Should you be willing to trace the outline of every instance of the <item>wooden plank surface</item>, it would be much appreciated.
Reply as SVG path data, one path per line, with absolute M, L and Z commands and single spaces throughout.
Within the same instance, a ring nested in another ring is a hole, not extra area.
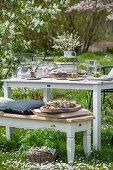
M 66 123 L 77 122 L 81 121 L 92 120 L 96 118 L 93 116 L 85 116 L 72 118 L 62 119 L 54 118 L 40 117 L 39 117 L 35 115 L 21 115 L 15 114 L 5 113 L 1 111 L 0 112 L 0 117 L 14 118 L 21 119 L 27 119 L 38 120 L 47 121 L 51 121 L 55 122 L 53 121 L 58 122 L 68 122 Z

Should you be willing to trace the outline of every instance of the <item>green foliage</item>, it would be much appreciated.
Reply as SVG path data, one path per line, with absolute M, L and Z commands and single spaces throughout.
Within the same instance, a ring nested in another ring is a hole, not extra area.
M 62 56 L 60 57 L 56 57 L 54 61 L 57 62 L 73 62 L 73 63 L 78 61 L 79 60 L 75 57 L 73 58 L 69 58 L 67 57 Z
M 36 147 L 46 146 L 49 147 L 56 149 L 58 153 L 58 157 L 62 160 L 66 160 L 66 134 L 64 133 L 59 132 L 61 131 L 55 131 L 55 129 L 51 127 L 52 128 L 41 128 L 37 130 L 29 130 L 23 138 L 22 136 L 21 145 L 21 146 L 19 150 L 21 151 L 25 151 L 33 146 Z
M 108 47 L 110 48 L 107 48 L 106 52 L 113 54 L 113 47 Z
M 54 56 L 52 57 L 58 56 L 62 56 L 63 54 L 63 52 L 59 50 L 55 50 L 53 51 L 49 51 L 49 56 Z
M 3 139 L 2 137 L 2 142 L 0 139 L 0 150 L 4 152 L 9 152 L 13 150 L 14 151 L 15 149 L 15 151 L 20 147 L 20 143 L 15 139 L 16 140 L 11 140 Z
M 97 61 L 100 65 L 101 66 L 113 65 L 113 55 L 109 53 L 101 52 L 93 52 L 95 53 L 91 52 L 88 52 L 80 54 L 77 58 L 78 58 L 80 65 L 79 63 L 78 68 L 81 69 L 81 68 L 86 70 L 87 68 L 85 64 L 86 62 L 86 60 L 97 60 Z
M 111 124 L 112 126 L 113 122 L 113 114 L 112 116 L 103 114 L 102 117 L 102 124 L 109 124 L 107 125 Z
M 106 54 L 105 56 L 100 58 L 99 61 L 99 62 L 101 66 L 108 66 L 106 65 L 110 66 L 108 65 L 113 65 L 112 62 L 113 64 L 113 55 L 111 54 Z
M 11 140 L 8 140 L 5 135 L 6 135 L 6 128 L 5 127 L 1 127 L 0 130 L 0 150 L 3 152 L 11 152 L 13 149 L 13 151 L 17 151 L 19 149 L 20 145 L 20 135 L 21 137 L 25 135 L 26 131 L 22 129 L 19 129 L 13 128 L 13 136 Z
M 93 77 L 97 77 L 98 78 L 102 76 L 103 75 L 99 72 L 97 72 L 93 74 Z
M 12 89 L 12 99 L 14 100 L 29 99 L 36 99 L 37 101 L 38 96 L 43 97 L 43 90 L 34 89 L 22 88 L 18 88 L 16 89 Z
M 96 55 L 94 56 L 99 56 L 97 57 L 102 56 L 104 57 L 107 53 L 106 52 L 98 51 L 96 52 L 92 52 Z
M 91 95 L 90 91 L 78 90 L 65 89 L 67 90 L 61 89 L 63 90 L 59 89 L 51 89 L 51 100 L 67 100 L 71 101 L 75 100 L 79 105 L 80 103 L 82 107 L 87 109 L 89 104 L 90 99 L 90 95 Z
M 81 54 L 79 58 L 79 61 L 82 62 L 84 60 L 95 60 L 95 58 L 97 58 L 95 54 L 91 52 L 87 52 L 82 54 Z

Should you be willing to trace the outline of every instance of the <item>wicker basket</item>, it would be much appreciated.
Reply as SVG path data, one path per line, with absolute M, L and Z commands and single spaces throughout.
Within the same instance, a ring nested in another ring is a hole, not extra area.
M 46 161 L 51 162 L 55 161 L 55 159 L 57 154 L 56 151 L 54 155 L 53 155 L 50 153 L 38 151 L 31 151 L 29 150 L 25 152 L 25 155 L 29 162 L 38 163 L 45 163 Z

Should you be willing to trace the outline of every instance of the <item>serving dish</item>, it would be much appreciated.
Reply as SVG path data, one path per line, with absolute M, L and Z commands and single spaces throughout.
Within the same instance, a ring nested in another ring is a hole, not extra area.
M 64 113 L 73 112 L 77 111 L 81 109 L 81 105 L 77 104 L 76 103 L 76 107 L 68 108 L 60 108 L 48 109 L 44 107 L 45 106 L 40 107 L 40 111 L 43 113 L 53 114 L 54 113 L 55 114 L 60 113 Z

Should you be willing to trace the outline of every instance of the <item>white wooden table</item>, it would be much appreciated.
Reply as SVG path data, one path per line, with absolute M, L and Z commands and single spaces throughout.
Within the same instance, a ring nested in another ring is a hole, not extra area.
M 35 115 L 20 115 L 4 113 L 1 110 L 0 113 L 0 126 L 6 126 L 6 136 L 9 140 L 11 136 L 13 131 L 13 127 L 19 128 L 34 129 L 46 127 L 56 126 L 55 127 L 56 130 L 60 130 L 61 132 L 65 132 L 67 135 L 67 151 L 68 163 L 72 163 L 74 162 L 75 146 L 75 132 L 79 132 L 83 131 L 83 142 L 84 150 L 85 154 L 89 155 L 91 150 L 91 120 L 95 119 L 94 118 L 93 116 L 85 116 L 72 118 L 64 119 L 57 119 L 53 118 L 39 117 Z
M 95 119 L 93 121 L 93 146 L 95 150 L 101 150 L 101 90 L 105 89 L 109 89 L 113 88 L 113 81 L 83 81 L 76 81 L 62 80 L 48 79 L 34 80 L 16 79 L 8 79 L 6 80 L 2 80 L 4 84 L 4 97 L 11 97 L 11 88 L 17 87 L 19 88 L 23 87 L 32 88 L 43 88 L 44 90 L 44 101 L 46 102 L 50 100 L 50 90 L 51 88 L 64 89 L 74 89 L 89 90 L 93 90 L 93 114 L 95 117 Z

